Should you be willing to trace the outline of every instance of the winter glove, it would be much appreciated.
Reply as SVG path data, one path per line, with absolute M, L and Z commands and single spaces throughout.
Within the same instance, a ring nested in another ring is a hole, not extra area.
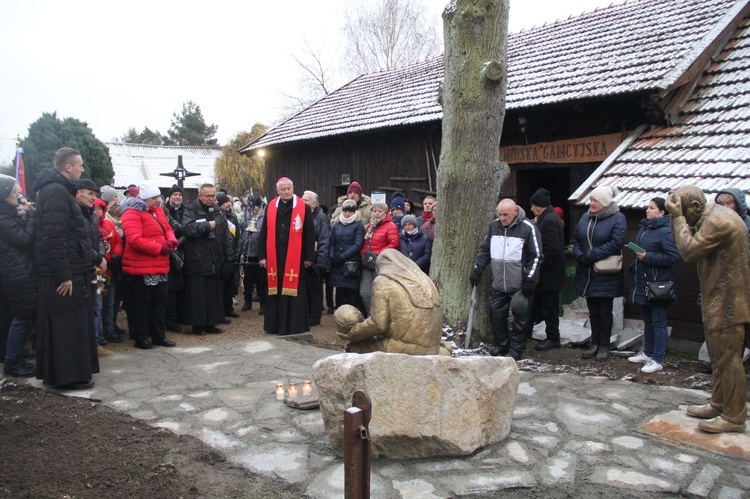
M 162 246 L 160 251 L 160 255 L 167 255 L 171 252 L 170 243 L 166 241 L 162 244 Z
M 592 264 L 591 260 L 585 255 L 583 254 L 578 257 L 578 263 L 582 266 L 586 267 L 590 267 Z
M 532 296 L 534 292 L 535 286 L 533 283 L 527 281 L 523 281 L 521 289 L 522 293 L 525 297 L 530 297 Z
M 344 259 L 338 256 L 334 256 L 330 258 L 331 265 L 335 267 L 337 267 L 343 265 L 344 261 Z
M 234 267 L 232 262 L 224 262 L 221 269 L 220 274 L 220 279 L 223 281 L 227 281 L 231 279 L 234 273 Z
M 474 287 L 478 285 L 482 275 L 475 272 L 473 272 L 470 276 L 469 280 L 472 286 Z

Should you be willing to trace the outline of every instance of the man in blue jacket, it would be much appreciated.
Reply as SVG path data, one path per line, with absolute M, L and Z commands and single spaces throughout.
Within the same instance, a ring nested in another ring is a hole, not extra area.
M 485 269 L 490 266 L 492 274 L 490 312 L 495 346 L 489 350 L 492 356 L 508 356 L 519 361 L 526 346 L 525 331 L 531 315 L 530 306 L 514 315 L 514 322 L 511 334 L 506 326 L 513 295 L 520 290 L 527 299 L 532 296 L 539 278 L 539 271 L 543 257 L 541 238 L 538 230 L 532 222 L 526 218 L 524 210 L 516 205 L 512 199 L 504 199 L 497 205 L 496 212 L 499 218 L 490 223 L 488 233 L 481 244 L 469 279 L 473 287 L 478 284 Z

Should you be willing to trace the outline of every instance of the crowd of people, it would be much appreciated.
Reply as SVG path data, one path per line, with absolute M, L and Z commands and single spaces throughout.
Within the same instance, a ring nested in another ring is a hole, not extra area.
M 67 146 L 56 151 L 52 167 L 39 173 L 31 190 L 30 203 L 13 177 L 0 174 L 0 276 L 0 354 L 6 375 L 21 377 L 37 376 L 44 384 L 63 390 L 92 388 L 94 374 L 99 371 L 99 358 L 115 355 L 106 345 L 125 341 L 126 334 L 139 350 L 176 346 L 166 332 L 191 332 L 197 335 L 222 333 L 221 325 L 240 315 L 233 309 L 241 280 L 245 291 L 241 312 L 251 311 L 256 301 L 267 333 L 294 335 L 319 324 L 327 303 L 329 313 L 342 304 L 353 304 L 366 314 L 374 271 L 362 268 L 361 259 L 366 250 L 376 256 L 386 248 L 400 249 L 426 271 L 430 268 L 431 239 L 419 226 L 431 225 L 434 234 L 434 197 L 427 198 L 421 218 L 414 217 L 410 200 L 397 196 L 390 205 L 371 202 L 357 182 L 353 182 L 330 218 L 316 193 L 306 190 L 301 198 L 295 195 L 291 179 L 279 179 L 276 198 L 267 204 L 259 197 L 250 197 L 247 205 L 209 183 L 199 186 L 197 200 L 184 204 L 184 191 L 175 184 L 164 197 L 156 182 L 146 180 L 128 187 L 121 195 L 109 185 L 97 186 L 91 179 L 83 178 L 84 164 L 80 152 Z M 117 326 L 121 308 L 126 313 L 127 329 Z M 35 353 L 25 347 L 32 339 Z
M 241 281 L 244 289 L 242 312 L 250 312 L 257 301 L 267 334 L 301 334 L 320 323 L 322 314 L 350 304 L 369 316 L 372 284 L 376 276 L 374 261 L 386 249 L 398 250 L 428 275 L 437 218 L 437 201 L 433 195 L 423 199 L 421 214 L 404 195 L 394 194 L 389 204 L 371 200 L 355 180 L 329 211 L 310 190 L 297 197 L 291 178 L 280 178 L 276 185 L 277 196 L 267 203 L 261 197 L 251 197 L 246 204 L 207 183 L 199 186 L 197 199 L 184 205 L 184 191 L 175 184 L 164 197 L 155 182 L 145 180 L 126 189 L 121 200 L 116 190 L 81 177 L 84 160 L 76 149 L 62 148 L 55 155 L 53 167 L 39 173 L 32 188 L 34 203 L 28 201 L 13 177 L 0 175 L 0 319 L 0 344 L 5 374 L 22 377 L 35 375 L 47 384 L 62 389 L 84 389 L 93 385 L 92 374 L 99 371 L 99 357 L 114 355 L 105 345 L 125 341 L 125 331 L 116 324 L 121 307 L 127 312 L 127 332 L 138 349 L 176 346 L 166 331 L 182 332 L 185 324 L 197 335 L 222 333 L 221 325 L 240 315 L 233 309 Z M 494 343 L 489 354 L 521 359 L 534 324 L 545 321 L 546 339 L 536 344 L 537 351 L 560 348 L 559 316 L 560 294 L 565 282 L 565 230 L 560 209 L 553 207 L 549 192 L 541 187 L 530 197 L 530 215 L 512 199 L 501 200 L 474 262 L 469 283 L 477 287 L 487 267 L 491 270 L 490 316 Z M 574 230 L 575 288 L 588 305 L 592 338 L 584 359 L 608 359 L 613 323 L 613 300 L 624 295 L 623 253 L 627 221 L 615 201 L 616 189 L 601 185 L 590 193 L 589 206 Z M 627 360 L 641 364 L 644 374 L 661 370 L 668 340 L 667 310 L 674 298 L 658 301 L 648 294 L 651 283 L 674 281 L 673 268 L 680 260 L 667 199 L 651 198 L 635 240 L 629 301 L 641 307 L 644 324 L 644 350 Z M 744 192 L 730 189 L 719 192 L 714 202 L 737 214 L 750 232 Z M 36 364 L 23 346 L 33 335 Z
M 545 321 L 546 339 L 537 343 L 536 350 L 560 348 L 559 319 L 560 293 L 565 281 L 564 227 L 559 209 L 552 206 L 549 191 L 540 188 L 531 196 L 530 205 L 534 217 L 530 218 L 512 199 L 502 199 L 496 209 L 498 218 L 490 223 L 488 233 L 481 244 L 469 279 L 472 286 L 477 286 L 486 268 L 491 268 L 490 314 L 494 343 L 489 354 L 521 359 L 533 324 Z M 592 332 L 590 346 L 581 356 L 585 359 L 606 360 L 609 356 L 613 324 L 613 301 L 624 296 L 624 270 L 622 266 L 622 251 L 626 244 L 626 218 L 614 200 L 618 192 L 610 186 L 599 186 L 592 190 L 589 199 L 589 207 L 577 223 L 574 234 L 573 255 L 576 261 L 575 288 L 578 295 L 585 298 L 589 314 L 589 324 Z M 676 299 L 674 293 L 658 296 L 652 292 L 654 284 L 673 289 L 674 279 L 673 267 L 682 259 L 672 232 L 672 220 L 665 197 L 653 197 L 649 203 L 632 246 L 635 258 L 630 266 L 631 284 L 627 299 L 640 307 L 644 326 L 644 349 L 627 360 L 642 365 L 641 372 L 649 374 L 661 371 L 668 340 L 667 309 Z M 745 240 L 750 233 L 750 221 L 743 191 L 737 189 L 719 191 L 711 206 L 723 205 L 746 225 Z M 719 241 L 710 242 L 703 240 L 693 245 L 714 247 Z M 511 309 L 513 313 L 512 328 L 507 325 Z

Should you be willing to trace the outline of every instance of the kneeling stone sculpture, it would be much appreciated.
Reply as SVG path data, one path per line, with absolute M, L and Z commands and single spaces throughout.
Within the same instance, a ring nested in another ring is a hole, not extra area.
M 377 352 L 368 354 L 343 353 L 318 360 L 312 368 L 319 395 L 321 411 L 329 440 L 334 450 L 344 456 L 343 413 L 350 406 L 353 394 L 357 389 L 366 392 L 372 403 L 372 417 L 369 430 L 373 453 L 395 459 L 469 455 L 477 449 L 504 440 L 509 434 L 519 381 L 518 367 L 511 358 L 471 357 L 454 358 L 438 355 L 411 355 Z
M 367 319 L 354 307 L 347 305 L 340 306 L 334 316 L 339 335 L 347 340 L 346 352 L 367 353 L 378 351 L 416 355 L 451 355 L 451 346 L 442 340 L 442 319 L 439 294 L 432 280 L 411 260 L 396 250 L 388 249 L 381 252 L 376 261 L 377 275 L 372 284 L 371 315 Z

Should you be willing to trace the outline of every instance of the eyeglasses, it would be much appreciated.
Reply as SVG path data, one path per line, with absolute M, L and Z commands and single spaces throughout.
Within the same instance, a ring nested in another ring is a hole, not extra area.
M 207 199 L 212 199 L 216 198 L 216 195 L 209 195 L 201 194 L 200 197 L 209 198 Z

